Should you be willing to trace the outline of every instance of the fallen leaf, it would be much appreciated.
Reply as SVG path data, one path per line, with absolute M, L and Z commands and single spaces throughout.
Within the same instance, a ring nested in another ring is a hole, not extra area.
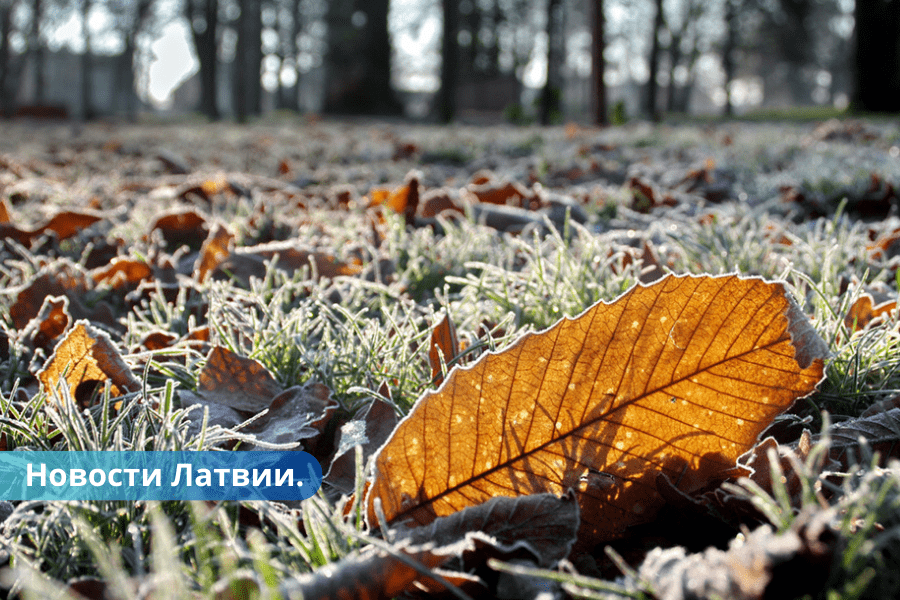
M 224 226 L 220 224 L 216 224 L 202 245 L 199 256 L 195 265 L 194 270 L 196 280 L 202 283 L 206 278 L 209 273 L 225 260 L 230 253 L 230 247 L 236 237 Z
M 61 261 L 43 269 L 34 279 L 20 290 L 15 301 L 9 310 L 11 321 L 16 328 L 21 330 L 27 327 L 29 322 L 39 314 L 47 296 L 65 296 L 68 300 L 67 312 L 76 320 L 84 319 L 113 327 L 116 327 L 116 320 L 109 305 L 104 302 L 97 302 L 89 308 L 82 301 L 85 294 L 89 289 L 89 283 L 83 271 L 75 265 L 65 261 Z
M 355 446 L 362 446 L 363 463 L 381 447 L 395 428 L 398 419 L 393 405 L 377 397 L 352 420 L 342 426 L 338 448 L 323 481 L 326 494 L 335 498 L 343 494 L 349 495 L 354 492 L 356 473 L 356 461 Z
M 281 393 L 282 389 L 276 381 L 273 375 L 258 361 L 241 356 L 221 346 L 215 346 L 208 355 L 206 363 L 199 374 L 198 389 L 204 398 L 215 403 L 225 405 L 238 410 L 255 414 L 269 407 L 274 397 Z
M 267 407 L 269 412 L 246 429 L 247 433 L 252 433 L 262 441 L 272 443 L 289 443 L 318 437 L 323 431 L 331 416 L 338 407 L 338 403 L 330 397 L 330 391 L 324 384 L 310 382 L 302 386 L 293 386 L 276 395 Z
M 96 284 L 104 283 L 116 290 L 120 291 L 124 290 L 129 291 L 136 288 L 142 281 L 150 279 L 153 274 L 152 268 L 145 261 L 122 257 L 115 257 L 108 266 L 92 270 L 90 274 Z
M 730 276 L 669 276 L 650 286 L 636 286 L 610 304 L 598 303 L 576 318 L 563 320 L 544 332 L 525 335 L 503 352 L 486 354 L 469 367 L 453 369 L 439 390 L 424 393 L 378 454 L 367 504 L 369 524 L 376 524 L 374 501 L 379 499 L 388 522 L 404 521 L 420 525 L 495 497 L 576 490 L 582 513 L 581 543 L 593 545 L 622 535 L 627 526 L 651 520 L 663 501 L 656 489 L 657 474 L 664 473 L 683 491 L 690 492 L 717 480 L 754 444 L 759 433 L 797 398 L 811 393 L 823 376 L 823 359 L 828 350 L 781 284 Z
M 136 379 L 107 335 L 93 327 L 87 321 L 78 321 L 65 337 L 56 347 L 53 354 L 42 369 L 36 375 L 46 393 L 50 394 L 59 382 L 68 388 L 71 397 L 82 407 L 87 407 L 96 390 L 107 381 L 112 382 L 112 396 L 120 396 L 127 392 L 135 392 L 141 390 L 141 382 Z
M 846 470 L 853 465 L 865 463 L 867 452 L 879 452 L 881 464 L 886 464 L 889 458 L 900 458 L 900 408 L 890 408 L 889 410 L 846 421 L 833 426 L 828 430 L 830 457 L 838 462 L 842 469 Z M 867 446 L 867 451 L 863 453 L 862 444 Z M 816 441 L 821 436 L 814 436 Z
M 73 236 L 83 229 L 101 220 L 101 216 L 95 212 L 81 211 L 70 211 L 72 210 L 59 213 L 51 217 L 49 221 L 35 232 L 36 235 L 48 231 L 53 231 L 60 240 L 69 238 Z
M 65 211 L 56 214 L 43 225 L 33 230 L 27 230 L 16 227 L 9 222 L 8 213 L 6 221 L 0 221 L 0 238 L 11 238 L 24 245 L 28 246 L 37 237 L 48 231 L 54 232 L 59 240 L 66 239 L 75 235 L 83 229 L 101 220 L 101 216 L 94 212 L 84 211 Z
M 578 507 L 571 493 L 559 498 L 548 493 L 518 498 L 499 497 L 479 506 L 470 507 L 450 516 L 438 519 L 428 526 L 406 532 L 388 548 L 369 547 L 308 575 L 299 576 L 286 584 L 289 597 L 329 599 L 352 598 L 391 598 L 406 593 L 433 595 L 447 590 L 441 581 L 421 574 L 402 558 L 411 559 L 455 584 L 471 585 L 483 594 L 489 586 L 476 575 L 484 572 L 489 559 L 507 560 L 526 557 L 537 565 L 547 567 L 554 565 L 567 555 L 574 541 L 579 522 Z M 441 565 L 453 570 L 438 569 Z
M 410 226 L 414 225 L 414 219 L 419 203 L 419 176 L 412 172 L 408 177 L 405 185 L 393 191 L 381 188 L 377 188 L 370 191 L 370 198 L 369 207 L 384 206 L 405 217 L 406 224 Z
M 68 311 L 68 298 L 64 296 L 47 296 L 38 314 L 31 320 L 22 333 L 22 338 L 31 339 L 31 346 L 47 349 L 51 348 L 65 331 L 73 320 Z
M 448 315 L 445 314 L 440 322 L 432 330 L 429 352 L 429 361 L 432 371 L 432 382 L 438 387 L 443 380 L 443 371 L 446 365 L 459 354 L 459 344 L 454 326 Z
M 877 320 L 881 319 L 892 311 L 896 309 L 897 301 L 888 301 L 875 305 L 872 296 L 865 294 L 858 297 L 846 314 L 844 320 L 844 324 L 851 333 L 864 329 Z
M 525 207 L 531 199 L 532 195 L 524 186 L 518 183 L 506 181 L 497 185 L 489 181 L 479 185 L 475 184 L 470 184 L 465 190 L 472 195 L 481 203 L 500 205 L 507 205 L 519 207 Z M 479 179 L 476 181 L 483 181 Z
M 161 214 L 153 221 L 150 227 L 151 232 L 159 230 L 167 246 L 173 250 L 183 245 L 187 245 L 197 249 L 207 237 L 209 230 L 206 220 L 200 213 L 192 209 L 178 209 Z
M 745 540 L 732 543 L 727 550 L 712 548 L 698 554 L 688 554 L 683 547 L 653 549 L 633 575 L 627 574 L 624 583 L 626 588 L 645 589 L 650 585 L 656 598 L 728 598 L 736 600 L 759 600 L 776 597 L 783 598 L 816 597 L 825 585 L 835 545 L 835 536 L 828 522 L 835 518 L 828 510 L 811 515 L 807 513 L 798 518 L 790 530 L 780 533 L 775 532 L 767 525 L 758 528 L 747 535 Z M 564 583 L 564 589 L 577 597 L 581 597 L 577 588 Z

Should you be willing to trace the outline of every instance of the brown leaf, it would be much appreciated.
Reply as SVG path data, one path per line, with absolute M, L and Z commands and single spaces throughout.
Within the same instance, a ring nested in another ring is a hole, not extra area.
M 238 410 L 255 414 L 270 406 L 274 397 L 281 393 L 282 389 L 268 370 L 258 361 L 238 355 L 224 347 L 215 346 L 207 357 L 207 362 L 199 374 L 198 389 L 205 398 L 212 402 L 225 405 Z
M 103 219 L 98 213 L 83 211 L 65 211 L 55 215 L 43 226 L 34 233 L 37 234 L 47 231 L 53 231 L 60 240 L 69 238 L 73 236 L 83 229 Z
M 251 277 L 262 279 L 266 276 L 267 267 L 266 263 L 277 257 L 278 259 L 273 266 L 291 275 L 303 268 L 309 269 L 309 276 L 318 279 L 357 275 L 361 270 L 360 265 L 344 262 L 324 252 L 302 248 L 291 242 L 284 243 L 278 242 L 237 249 L 229 254 L 212 272 L 213 279 L 224 279 L 231 280 L 247 288 Z
M 51 348 L 65 331 L 73 320 L 68 311 L 68 298 L 64 296 L 46 296 L 39 312 L 23 331 L 23 338 L 32 340 L 32 347 L 37 347 L 47 349 Z
M 338 448 L 323 481 L 327 494 L 334 496 L 353 493 L 354 489 L 356 470 L 355 447 L 358 445 L 362 447 L 363 455 L 363 464 L 388 438 L 395 427 L 398 419 L 393 406 L 377 397 L 355 418 L 342 426 Z
M 459 344 L 454 326 L 448 315 L 445 314 L 441 321 L 433 328 L 429 351 L 429 361 L 432 371 L 432 380 L 435 386 L 439 386 L 443 379 L 442 365 L 446 365 L 459 354 Z
M 235 237 L 226 227 L 220 224 L 216 224 L 202 245 L 199 256 L 195 265 L 194 270 L 196 280 L 202 283 L 210 272 L 218 266 L 229 255 L 231 251 L 230 247 L 234 241 Z
M 150 231 L 159 230 L 168 247 L 175 248 L 185 245 L 197 248 L 201 245 L 200 240 L 206 240 L 209 230 L 206 220 L 200 213 L 192 209 L 180 209 L 161 214 L 153 222 L 150 227 Z
M 835 536 L 827 522 L 835 517 L 827 510 L 811 516 L 808 512 L 799 517 L 791 529 L 781 534 L 776 533 L 768 526 L 763 526 L 750 533 L 742 543 L 734 543 L 726 550 L 711 548 L 699 554 L 689 554 L 681 547 L 664 549 L 658 548 L 650 552 L 636 572 L 637 581 L 628 576 L 624 585 L 652 586 L 656 598 L 728 598 L 736 600 L 761 600 L 765 598 L 780 598 L 817 597 L 826 582 L 833 553 Z
M 84 319 L 116 328 L 116 320 L 109 305 L 104 302 L 96 302 L 90 309 L 82 301 L 84 295 L 89 289 L 88 281 L 83 272 L 76 265 L 63 261 L 44 269 L 28 284 L 20 290 L 14 303 L 10 308 L 10 318 L 17 329 L 25 329 L 31 320 L 37 316 L 44 304 L 44 300 L 49 296 L 66 297 L 68 301 L 67 311 L 75 320 Z
M 611 304 L 599 303 L 575 319 L 565 319 L 544 332 L 526 335 L 503 352 L 486 354 L 467 369 L 453 369 L 440 389 L 424 394 L 376 457 L 374 479 L 367 500 L 369 524 L 375 524 L 374 500 L 379 498 L 388 522 L 404 520 L 422 524 L 494 497 L 576 490 L 582 510 L 581 543 L 592 544 L 620 536 L 628 525 L 649 521 L 662 503 L 654 481 L 662 471 L 686 493 L 706 486 L 734 466 L 736 459 L 754 444 L 759 433 L 796 399 L 813 391 L 823 376 L 823 358 L 828 350 L 780 284 L 732 276 L 668 277 L 650 286 L 636 286 Z
M 136 288 L 142 281 L 150 279 L 153 274 L 152 268 L 145 261 L 122 257 L 115 257 L 108 266 L 92 270 L 90 275 L 97 284 L 104 283 L 116 290 L 131 290 Z
M 411 588 L 416 581 L 423 578 L 416 569 L 396 555 L 402 555 L 429 569 L 434 569 L 458 554 L 470 544 L 467 540 L 457 545 L 445 548 L 395 546 L 391 552 L 372 548 L 346 557 L 340 561 L 322 567 L 312 574 L 299 576 L 285 584 L 289 598 L 315 598 L 321 600 L 341 600 L 353 598 L 359 600 L 385 600 L 399 596 Z
M 515 182 L 506 181 L 502 183 L 497 184 L 490 182 L 486 182 L 479 185 L 471 184 L 467 187 L 467 191 L 473 195 L 481 203 L 522 207 L 526 206 L 532 195 L 523 185 Z
M 338 405 L 330 396 L 330 391 L 325 385 L 310 382 L 302 386 L 294 386 L 283 391 L 273 399 L 268 407 L 268 413 L 245 430 L 263 441 L 273 443 L 289 443 L 319 437 Z
M 87 291 L 86 281 L 76 273 L 67 271 L 57 272 L 46 270 L 36 276 L 34 280 L 19 292 L 14 303 L 10 308 L 10 316 L 14 326 L 18 329 L 23 329 L 28 325 L 29 321 L 38 315 L 44 303 L 44 299 L 49 296 L 80 296 Z
M 431 594 L 446 590 L 441 582 L 421 574 L 398 557 L 403 555 L 457 583 L 473 583 L 484 589 L 486 584 L 475 577 L 460 577 L 468 573 L 484 572 L 488 558 L 507 559 L 526 556 L 539 565 L 547 567 L 554 565 L 567 555 L 574 540 L 579 521 L 577 504 L 571 493 L 561 498 L 546 494 L 516 498 L 499 497 L 479 506 L 470 507 L 450 516 L 438 519 L 428 526 L 411 530 L 387 549 L 371 547 L 288 583 L 291 598 L 300 590 L 303 598 L 390 598 L 406 592 L 421 591 Z M 452 563 L 459 569 L 450 572 L 436 569 Z
M 886 301 L 875 306 L 872 298 L 869 294 L 864 294 L 857 298 L 848 311 L 844 319 L 844 324 L 850 332 L 858 331 L 866 328 L 876 320 L 896 309 L 897 301 Z
M 37 373 L 37 377 L 46 393 L 50 394 L 58 382 L 68 387 L 71 397 L 84 407 L 88 405 L 96 389 L 108 380 L 112 383 L 112 396 L 119 396 L 127 392 L 135 392 L 141 390 L 141 383 L 134 376 L 107 335 L 93 327 L 85 321 L 78 321 L 63 340 L 57 345 L 54 352 L 42 370 Z
M 900 408 L 892 408 L 883 412 L 879 412 L 870 416 L 853 419 L 833 426 L 828 432 L 830 439 L 830 447 L 829 454 L 832 459 L 837 461 L 844 470 L 855 464 L 860 464 L 866 460 L 861 447 L 863 439 L 869 452 L 879 452 L 882 465 L 887 463 L 888 458 L 900 458 Z M 820 437 L 814 436 L 814 440 Z

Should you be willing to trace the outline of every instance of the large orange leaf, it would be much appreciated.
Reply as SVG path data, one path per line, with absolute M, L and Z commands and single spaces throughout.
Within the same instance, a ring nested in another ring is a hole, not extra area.
M 544 332 L 526 335 L 503 352 L 487 354 L 468 368 L 454 369 L 438 390 L 424 394 L 377 455 L 374 478 L 367 500 L 370 523 L 375 524 L 375 499 L 379 499 L 387 520 L 422 524 L 494 497 L 576 490 L 582 510 L 581 544 L 599 542 L 620 536 L 627 526 L 649 520 L 663 502 L 656 488 L 656 479 L 663 473 L 681 490 L 689 493 L 717 480 L 753 445 L 759 433 L 797 398 L 811 393 L 823 376 L 823 359 L 828 350 L 780 284 L 737 277 L 669 276 L 650 286 L 635 286 L 611 304 L 599 303 L 576 318 L 563 320 Z

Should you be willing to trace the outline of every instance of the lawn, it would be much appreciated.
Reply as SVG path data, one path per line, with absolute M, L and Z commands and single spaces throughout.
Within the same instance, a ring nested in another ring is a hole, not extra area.
M 319 495 L 299 502 L 3 501 L 0 506 L 0 556 L 6 593 L 22 597 L 161 598 L 438 597 L 733 597 L 883 598 L 900 594 L 900 463 L 900 319 L 896 305 L 900 281 L 900 124 L 895 120 L 766 121 L 587 127 L 432 126 L 391 122 L 277 118 L 245 127 L 194 122 L 0 125 L 0 450 L 185 450 L 198 451 L 305 450 L 326 475 Z M 576 381 L 580 362 L 609 355 L 587 391 Z M 399 461 L 422 470 L 419 488 L 403 491 L 408 476 L 391 471 Z M 769 337 L 788 362 L 768 364 L 754 354 Z M 715 469 L 691 443 L 694 437 L 723 448 Z M 744 427 L 740 436 L 718 424 L 718 414 Z M 684 457 L 647 450 L 650 438 Z M 770 388 L 786 395 L 762 409 Z M 721 347 L 722 358 L 711 368 L 704 361 Z M 675 349 L 699 358 L 671 360 Z

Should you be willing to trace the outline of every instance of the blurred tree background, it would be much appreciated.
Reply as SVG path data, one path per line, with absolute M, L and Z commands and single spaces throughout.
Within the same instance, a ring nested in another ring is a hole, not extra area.
M 54 113 L 87 119 L 103 115 L 135 117 L 143 111 L 198 112 L 212 119 L 233 118 L 241 122 L 274 110 L 346 115 L 400 115 L 443 122 L 503 118 L 515 122 L 557 123 L 566 120 L 601 123 L 632 118 L 660 119 L 667 115 L 706 114 L 736 115 L 760 110 L 815 106 L 853 109 L 864 112 L 900 112 L 900 0 L 0 0 L 0 110 L 4 115 Z M 163 92 L 158 89 L 167 71 L 181 73 Z

